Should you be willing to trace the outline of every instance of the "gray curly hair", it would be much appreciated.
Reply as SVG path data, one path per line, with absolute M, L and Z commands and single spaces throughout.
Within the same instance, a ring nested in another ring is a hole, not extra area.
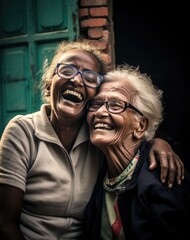
M 118 66 L 113 70 L 108 72 L 105 76 L 104 82 L 111 81 L 125 81 L 128 86 L 132 87 L 133 91 L 131 96 L 130 103 L 140 110 L 143 114 L 148 120 L 148 127 L 145 133 L 144 137 L 147 141 L 153 138 L 158 127 L 163 120 L 163 112 L 162 99 L 163 91 L 158 89 L 157 87 L 153 85 L 151 78 L 146 74 L 141 73 L 138 67 L 134 67 L 127 64 L 122 65 Z

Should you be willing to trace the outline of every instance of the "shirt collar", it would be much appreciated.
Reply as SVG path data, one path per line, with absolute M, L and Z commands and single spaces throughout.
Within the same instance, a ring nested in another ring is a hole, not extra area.
M 50 105 L 46 104 L 43 104 L 41 107 L 40 111 L 33 114 L 33 118 L 35 134 L 38 138 L 42 140 L 51 142 L 56 143 L 61 146 L 62 146 L 60 141 L 51 124 L 49 120 L 50 112 L 51 110 Z M 84 121 L 84 122 L 80 129 L 74 144 L 73 148 L 74 148 L 83 142 L 87 141 L 89 140 L 88 127 L 86 121 Z

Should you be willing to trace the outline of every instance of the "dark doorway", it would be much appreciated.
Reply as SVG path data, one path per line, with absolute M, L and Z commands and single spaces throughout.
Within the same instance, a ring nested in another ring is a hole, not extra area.
M 180 2 L 180 6 L 172 2 L 172 6 L 166 6 L 160 2 L 152 2 L 147 3 L 143 1 L 137 4 L 137 1 L 113 0 L 113 16 L 115 40 L 116 64 L 128 63 L 134 66 L 139 66 L 141 71 L 151 76 L 154 84 L 164 91 L 164 121 L 160 126 L 159 131 L 170 143 L 176 152 L 180 156 L 182 160 L 186 161 L 187 155 L 187 145 L 188 117 L 190 111 L 188 105 L 188 88 L 187 86 L 188 80 L 186 75 L 188 58 L 185 57 L 189 44 L 187 40 L 188 28 L 189 30 L 186 11 L 189 8 Z

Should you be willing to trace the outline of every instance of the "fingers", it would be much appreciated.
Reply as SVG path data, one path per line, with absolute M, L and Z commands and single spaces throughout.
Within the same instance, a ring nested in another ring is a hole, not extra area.
M 158 153 L 158 158 L 160 162 L 161 171 L 160 178 L 162 183 L 165 183 L 167 178 L 168 178 L 168 176 L 170 176 L 169 178 L 170 180 L 171 181 L 167 184 L 171 184 L 172 183 L 172 179 L 175 174 L 175 172 L 174 174 L 175 170 L 173 171 L 173 168 L 171 171 L 171 166 L 169 167 L 169 162 L 167 160 L 167 156 L 165 152 L 160 151 L 159 155 Z M 170 172 L 173 172 L 169 175 L 168 170 L 169 172 L 169 170 L 170 169 Z
M 184 171 L 185 171 L 183 162 L 181 160 L 178 155 L 175 154 L 176 162 L 177 170 L 177 174 L 176 178 L 177 176 L 177 181 L 180 186 L 181 183 L 183 179 L 184 181 Z
M 161 152 L 162 151 L 158 152 L 157 152 L 156 156 L 153 150 L 153 148 L 151 148 L 149 155 L 150 158 L 149 159 L 150 164 L 149 165 L 149 169 L 152 170 L 156 168 L 157 166 L 157 161 L 161 162 L 160 163 L 161 171 L 160 178 L 162 183 L 165 183 L 166 179 L 168 175 L 168 170 L 169 168 L 166 156 L 166 152 L 165 151 Z
M 157 166 L 157 162 L 161 162 L 160 163 L 161 170 L 160 177 L 162 183 L 167 182 L 168 187 L 171 188 L 176 180 L 178 184 L 182 184 L 181 183 L 184 178 L 184 165 L 180 158 L 179 157 L 173 150 L 169 144 L 163 140 L 159 139 L 154 139 L 150 142 L 152 145 L 150 150 L 149 159 L 150 163 L 149 168 L 151 170 L 155 169 Z
M 173 184 L 174 184 L 177 170 L 176 163 L 177 162 L 173 159 L 173 155 L 172 154 L 168 154 L 167 156 L 168 158 L 168 162 L 169 168 L 168 172 L 169 170 L 168 175 L 168 180 L 167 184 L 168 182 L 168 187 L 171 188 L 172 188 Z
M 149 160 L 150 165 L 149 163 L 149 169 L 152 170 L 156 168 L 157 164 L 157 162 L 154 154 L 151 150 L 149 156 L 150 157 Z
M 167 155 L 163 153 L 158 157 L 160 158 L 161 166 L 161 175 L 160 177 L 162 182 L 165 182 L 167 178 L 167 183 L 169 188 L 172 188 L 173 185 L 174 183 L 176 179 L 179 186 L 184 178 L 184 165 L 178 155 L 177 155 L 173 153 L 167 153 Z

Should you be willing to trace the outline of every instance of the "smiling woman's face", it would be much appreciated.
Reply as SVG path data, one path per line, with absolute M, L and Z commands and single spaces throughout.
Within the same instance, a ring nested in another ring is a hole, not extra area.
M 50 101 L 53 111 L 56 116 L 60 121 L 64 118 L 68 118 L 81 119 L 86 112 L 86 102 L 94 97 L 96 93 L 97 89 L 95 88 L 90 88 L 84 85 L 81 74 L 77 74 L 76 76 L 71 79 L 67 79 L 61 78 L 56 74 L 53 75 L 52 81 L 50 97 Z M 64 53 L 60 59 L 58 63 L 69 64 L 75 66 L 78 70 L 82 71 L 86 70 L 90 70 L 98 73 L 100 70 L 100 65 L 96 58 L 91 54 L 83 50 L 71 50 L 71 51 Z
M 88 112 L 87 119 L 90 129 L 90 134 L 91 142 L 96 145 L 101 147 L 104 145 L 110 145 L 118 143 L 133 137 L 133 133 L 135 129 L 139 126 L 139 119 L 137 113 L 133 110 L 129 108 L 123 112 L 115 114 L 110 113 L 107 109 L 105 104 L 99 108 L 96 112 Z M 103 82 L 99 90 L 99 92 L 94 99 L 98 99 L 102 101 L 116 100 L 120 100 L 130 102 L 131 95 L 134 90 L 128 85 L 120 79 L 109 82 Z

